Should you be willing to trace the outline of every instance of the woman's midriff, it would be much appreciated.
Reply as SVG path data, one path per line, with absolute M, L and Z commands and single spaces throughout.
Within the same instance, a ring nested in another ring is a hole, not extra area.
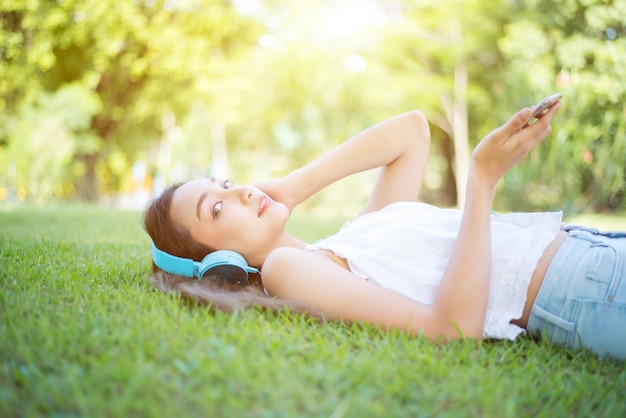
M 528 289 L 527 296 L 523 312 L 522 317 L 516 320 L 512 320 L 511 322 L 525 329 L 527 326 L 530 313 L 547 271 L 554 257 L 565 240 L 568 235 L 566 231 L 559 231 L 554 240 L 547 246 L 537 264 L 537 266 L 532 275 Z

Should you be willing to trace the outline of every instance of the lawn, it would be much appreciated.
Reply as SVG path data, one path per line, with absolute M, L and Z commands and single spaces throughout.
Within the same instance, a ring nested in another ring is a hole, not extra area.
M 0 205 L 0 417 L 8 417 L 330 417 L 411 417 L 415 416 L 484 417 L 626 417 L 626 374 L 621 363 L 599 359 L 585 352 L 571 353 L 524 337 L 512 342 L 488 342 L 462 341 L 442 346 L 398 333 L 386 333 L 367 326 L 317 322 L 286 313 L 270 314 L 254 310 L 231 315 L 210 312 L 152 290 L 149 280 L 149 242 L 140 225 L 140 214 L 84 205 L 55 205 L 43 207 Z M 312 240 L 334 229 L 338 222 L 327 220 L 296 220 L 289 227 L 303 231 Z M 623 218 L 603 218 L 602 225 L 624 225 Z

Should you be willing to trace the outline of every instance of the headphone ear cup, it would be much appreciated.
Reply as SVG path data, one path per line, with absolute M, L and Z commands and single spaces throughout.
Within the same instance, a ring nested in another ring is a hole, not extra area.
M 200 262 L 199 273 L 203 277 L 210 275 L 220 278 L 222 282 L 244 286 L 248 281 L 248 272 L 258 272 L 258 270 L 250 267 L 243 256 L 236 252 L 228 250 L 219 250 L 209 254 Z
M 248 279 L 248 275 L 246 271 L 238 266 L 230 264 L 220 264 L 210 268 L 204 272 L 203 277 L 208 276 L 216 276 L 225 283 L 238 285 L 243 286 L 247 283 Z

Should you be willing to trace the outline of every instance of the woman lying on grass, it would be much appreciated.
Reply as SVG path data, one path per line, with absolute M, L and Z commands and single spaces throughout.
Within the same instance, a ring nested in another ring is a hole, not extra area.
M 430 142 L 428 122 L 420 112 L 412 111 L 382 122 L 348 140 L 325 155 L 286 176 L 251 186 L 234 184 L 227 180 L 199 179 L 172 186 L 148 206 L 144 216 L 145 227 L 157 249 L 172 255 L 198 261 L 215 250 L 233 250 L 244 256 L 248 263 L 262 271 L 244 286 L 229 283 L 228 278 L 211 276 L 200 280 L 163 271 L 155 265 L 153 279 L 163 290 L 175 292 L 225 310 L 252 305 L 278 309 L 283 307 L 347 321 L 362 321 L 389 329 L 399 328 L 409 333 L 434 339 L 483 338 L 512 339 L 526 331 L 544 335 L 554 343 L 577 349 L 582 345 L 600 354 L 626 359 L 626 234 L 602 234 L 590 229 L 562 227 L 560 212 L 494 215 L 491 211 L 495 188 L 500 178 L 551 133 L 550 123 L 560 106 L 560 101 L 535 123 L 526 126 L 532 111 L 527 107 L 483 139 L 473 152 L 464 211 L 442 209 L 416 202 L 424 174 Z M 287 232 L 284 226 L 293 208 L 323 188 L 347 175 L 382 166 L 371 196 L 357 218 L 333 236 L 309 245 Z

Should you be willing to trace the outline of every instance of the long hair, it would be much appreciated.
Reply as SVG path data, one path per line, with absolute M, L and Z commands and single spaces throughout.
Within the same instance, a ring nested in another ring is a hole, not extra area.
M 320 318 L 326 316 L 317 310 L 295 301 L 271 297 L 265 294 L 260 275 L 256 274 L 251 274 L 247 285 L 243 286 L 227 283 L 217 276 L 205 277 L 201 280 L 171 274 L 160 269 L 153 262 L 151 280 L 156 288 L 166 293 L 176 294 L 186 299 L 190 299 L 212 308 L 228 312 L 257 306 L 266 309 L 280 311 L 287 309 L 294 313 L 306 313 L 310 316 Z M 206 255 L 215 250 L 194 240 L 189 231 L 174 221 L 170 213 L 174 193 L 184 183 L 177 183 L 165 189 L 161 195 L 150 202 L 143 215 L 143 226 L 157 248 L 175 256 L 201 261 Z

